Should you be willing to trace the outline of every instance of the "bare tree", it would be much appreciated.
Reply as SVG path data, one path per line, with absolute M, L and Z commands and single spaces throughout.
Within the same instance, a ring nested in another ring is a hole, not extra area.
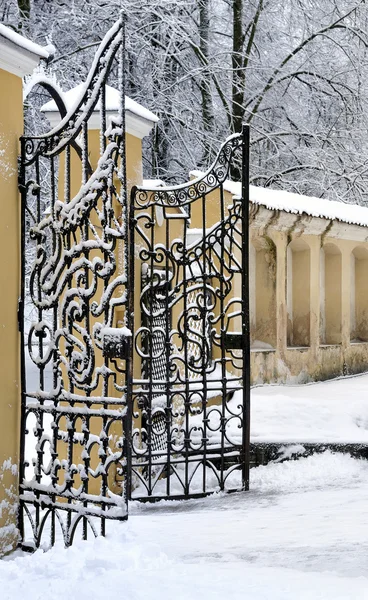
M 364 0 L 189 0 L 123 0 L 123 5 L 127 14 L 127 67 L 128 93 L 160 115 L 160 123 L 145 148 L 145 173 L 174 182 L 187 178 L 188 170 L 198 165 L 205 166 L 213 158 L 215 149 L 224 137 L 240 130 L 243 122 L 252 124 L 252 178 L 254 183 L 355 202 L 367 202 L 368 177 L 367 148 L 368 127 L 367 52 L 367 9 Z M 39 43 L 52 42 L 57 48 L 49 67 L 64 88 L 68 89 L 85 78 L 97 46 L 121 8 L 121 1 L 74 0 L 70 2 L 39 0 L 12 2 L 0 0 L 1 13 L 5 22 L 16 28 L 26 21 L 28 34 Z

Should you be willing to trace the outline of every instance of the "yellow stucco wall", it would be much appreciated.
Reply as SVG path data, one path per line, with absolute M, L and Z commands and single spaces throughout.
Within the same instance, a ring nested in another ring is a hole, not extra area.
M 335 221 L 271 210 L 251 204 L 250 211 L 250 278 L 251 340 L 254 345 L 251 351 L 251 383 L 275 382 L 293 383 L 327 379 L 345 374 L 368 371 L 368 229 Z M 218 219 L 219 191 L 215 190 L 207 199 L 207 226 L 213 225 Z M 201 208 L 198 203 L 192 209 L 191 229 L 203 226 Z M 230 206 L 232 200 L 230 193 L 224 191 L 225 203 Z M 261 348 L 257 342 L 262 342 L 271 348 Z M 234 296 L 239 295 L 239 290 L 233 289 Z
M 0 556 L 13 548 L 17 541 L 16 520 L 16 508 L 18 484 L 17 476 L 18 464 L 20 399 L 19 350 L 19 337 L 17 319 L 17 305 L 19 293 L 20 257 L 20 206 L 17 183 L 17 170 L 18 140 L 23 131 L 22 79 L 0 69 L 0 211 L 0 254 L 2 261 L 0 272 L 0 410 Z
M 277 309 L 276 314 L 277 342 L 274 350 L 251 350 L 251 377 L 253 383 L 276 382 L 292 383 L 326 379 L 345 374 L 368 371 L 368 343 L 356 336 L 356 329 L 352 323 L 352 315 L 355 310 L 357 323 L 361 322 L 361 336 L 365 335 L 365 316 L 368 306 L 367 277 L 353 276 L 351 255 L 355 252 L 363 263 L 357 267 L 363 269 L 364 250 L 368 250 L 368 242 L 325 237 L 321 234 L 315 235 L 298 234 L 297 239 L 308 244 L 309 248 L 310 269 L 298 263 L 298 268 L 305 278 L 298 277 L 299 292 L 294 301 L 309 319 L 309 343 L 303 348 L 291 344 L 287 334 L 288 311 L 287 292 L 287 268 L 289 236 L 286 231 L 279 231 L 275 228 L 267 231 L 276 244 L 276 287 Z M 336 250 L 333 255 L 326 252 L 325 277 L 321 276 L 321 247 L 329 248 L 333 245 Z M 324 319 L 324 331 L 322 326 Z

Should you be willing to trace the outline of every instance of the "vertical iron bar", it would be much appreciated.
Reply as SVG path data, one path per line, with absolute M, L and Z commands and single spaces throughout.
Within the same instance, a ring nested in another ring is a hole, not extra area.
M 207 370 L 206 341 L 207 297 L 207 283 L 206 260 L 207 256 L 206 249 L 206 197 L 204 193 L 201 200 L 202 202 L 202 251 L 203 265 L 202 302 L 203 300 L 202 315 L 202 324 L 201 341 L 202 363 L 201 367 L 202 375 L 202 388 L 201 392 L 202 416 L 202 442 L 203 454 L 202 458 L 203 466 L 203 477 L 202 481 L 203 493 L 207 492 L 206 479 L 207 442 L 207 385 Z M 200 303 L 200 298 L 201 294 L 199 294 L 197 303 Z
M 103 439 L 101 442 L 103 452 L 101 454 L 99 458 L 103 468 L 101 475 L 101 514 L 100 531 L 102 536 L 105 536 L 106 532 L 106 520 L 104 514 L 106 510 L 106 505 L 104 499 L 107 495 L 108 485 L 107 474 L 104 465 L 106 461 L 108 437 L 106 434 L 108 421 L 106 415 L 103 415 L 102 420 L 102 430 L 105 434 Z M 105 228 L 109 222 L 108 212 L 106 208 L 107 197 L 109 197 L 111 204 L 113 200 L 110 189 L 102 194 L 102 211 L 105 225 L 102 229 L 102 237 L 105 247 L 108 243 L 108 237 L 106 234 Z M 105 370 L 102 379 L 102 399 L 106 398 L 109 394 L 109 360 L 108 356 L 104 356 L 104 366 Z M 105 301 L 103 312 L 103 317 L 104 327 L 109 326 L 109 303 Z M 105 297 L 109 283 L 107 278 L 103 278 L 103 294 Z M 106 264 L 109 257 L 108 252 L 104 249 L 104 263 Z
M 18 317 L 20 337 L 19 339 L 20 347 L 20 370 L 21 392 L 20 438 L 19 469 L 19 494 L 22 495 L 22 485 L 25 475 L 25 441 L 26 419 L 26 378 L 25 357 L 24 334 L 24 313 L 25 291 L 25 247 L 26 231 L 25 215 L 27 199 L 25 156 L 25 138 L 21 136 L 20 141 L 21 147 L 19 181 L 19 186 L 21 194 L 21 244 L 20 283 L 18 313 Z M 18 526 L 21 540 L 24 541 L 24 525 L 23 500 L 20 500 L 18 512 Z
M 86 184 L 88 178 L 89 170 L 88 147 L 88 122 L 83 120 L 82 127 L 81 137 L 82 143 L 82 181 L 83 185 Z
M 106 460 L 107 440 L 106 436 L 107 422 L 107 418 L 105 414 L 102 417 L 102 430 L 105 435 L 101 441 L 101 445 L 99 459 L 102 465 L 101 480 L 101 484 L 100 488 L 101 494 L 101 505 L 100 532 L 103 537 L 106 533 L 106 525 L 104 513 L 106 510 L 106 506 L 104 499 L 107 495 L 108 485 L 107 478 L 107 474 L 104 468 Z M 107 213 L 106 204 L 110 197 L 111 206 L 113 201 L 111 189 L 102 191 L 101 199 L 102 203 L 101 212 L 103 216 L 102 238 L 104 248 L 105 248 L 109 241 L 105 231 L 109 223 L 109 217 Z M 106 398 L 109 394 L 109 360 L 108 356 L 104 356 L 104 373 L 102 379 L 102 399 Z M 103 304 L 103 323 L 104 327 L 109 326 L 109 304 L 105 301 Z M 103 280 L 103 296 L 105 296 L 110 281 L 105 277 Z M 104 264 L 106 264 L 109 258 L 108 252 L 104 249 L 103 254 Z M 101 144 L 103 147 L 103 140 Z
M 134 348 L 134 301 L 135 297 L 134 292 L 135 264 L 135 219 L 134 208 L 135 188 L 132 188 L 130 197 L 129 214 L 129 219 L 125 226 L 129 231 L 129 258 L 127 278 L 127 293 L 128 297 L 127 310 L 127 325 L 131 333 L 129 348 L 129 354 L 126 363 L 126 416 L 123 424 L 124 428 L 124 435 L 123 456 L 126 460 L 126 472 L 124 476 L 124 486 L 126 489 L 126 505 L 128 509 L 128 502 L 131 498 L 132 489 L 132 432 L 133 410 L 133 372 L 134 364 L 133 360 Z
M 185 390 L 184 394 L 185 420 L 184 445 L 185 451 L 185 466 L 184 489 L 184 493 L 185 497 L 188 497 L 190 492 L 189 487 L 189 460 L 190 438 L 189 434 L 190 428 L 190 407 L 191 401 L 189 375 L 188 360 L 188 338 L 186 334 L 188 330 L 188 293 L 187 270 L 186 252 L 187 250 L 187 223 L 185 219 L 183 219 L 183 285 L 184 335 L 183 343 L 184 351 L 184 376 Z
M 120 45 L 119 60 L 119 93 L 120 97 L 119 114 L 122 132 L 119 145 L 122 202 L 122 218 L 125 219 L 123 237 L 122 243 L 124 244 L 123 253 L 123 267 L 126 271 L 126 287 L 128 296 L 125 313 L 126 324 L 128 328 L 132 333 L 130 340 L 128 356 L 126 360 L 125 379 L 125 389 L 126 415 L 122 421 L 122 425 L 124 432 L 123 453 L 126 460 L 126 471 L 124 474 L 124 489 L 126 510 L 128 514 L 128 498 L 130 498 L 131 488 L 131 448 L 132 426 L 133 410 L 132 412 L 133 392 L 133 345 L 134 317 L 134 297 L 133 295 L 134 283 L 131 279 L 134 274 L 134 232 L 130 230 L 128 216 L 128 201 L 127 178 L 126 151 L 126 122 L 125 99 L 126 80 L 125 65 L 126 39 L 126 17 L 122 12 L 120 15 L 122 30 L 122 40 Z M 132 243 L 133 251 L 130 247 L 130 243 Z M 132 307 L 128 306 L 132 301 Z M 132 242 L 129 240 L 132 235 Z M 129 262 L 132 258 L 133 263 Z
M 54 476 L 55 462 L 57 458 L 57 449 L 58 427 L 56 426 L 57 418 L 57 413 L 55 410 L 52 414 L 52 418 L 55 425 L 52 430 L 52 451 L 51 456 L 52 460 L 51 475 L 51 479 L 52 487 L 55 489 L 57 481 L 57 477 Z M 50 176 L 51 198 L 50 206 L 51 218 L 54 219 L 55 193 L 55 157 L 50 157 Z M 53 388 L 55 391 L 57 384 L 57 365 L 57 352 L 54 346 L 52 363 L 53 377 Z M 52 313 L 52 342 L 55 343 L 55 334 L 57 327 L 57 306 L 54 306 Z M 51 545 L 55 545 L 55 511 L 52 509 L 51 518 Z M 54 255 L 56 248 L 55 231 L 52 229 L 52 255 Z M 51 494 L 52 502 L 55 503 L 56 499 L 56 494 Z
M 100 90 L 100 156 L 102 156 L 106 149 L 106 139 L 105 135 L 106 127 L 106 83 L 104 82 Z
M 82 179 L 83 186 L 87 183 L 89 170 L 88 169 L 88 122 L 85 120 L 82 125 Z M 85 327 L 87 334 L 87 338 L 90 334 L 90 303 L 87 293 L 84 298 L 85 323 Z M 81 236 L 83 241 L 87 241 L 89 238 L 89 218 L 86 216 L 83 229 L 81 226 Z M 82 536 L 83 540 L 87 540 L 88 534 L 88 523 L 86 517 L 83 515 L 82 524 Z M 82 486 L 83 492 L 86 496 L 89 491 L 89 484 L 88 477 L 82 479 Z M 84 271 L 85 283 L 84 281 L 85 290 L 87 290 L 89 286 L 89 269 L 86 264 Z M 84 437 L 87 441 L 89 433 L 89 418 L 82 422 L 88 424 L 87 431 L 84 431 Z M 87 474 L 89 460 L 85 457 L 83 462 Z M 83 506 L 85 510 L 88 506 L 88 501 L 83 499 Z M 85 249 L 85 256 L 88 261 L 89 259 L 89 251 Z M 90 396 L 90 392 L 87 388 L 86 393 L 86 397 Z
M 129 350 L 125 366 L 125 391 L 126 415 L 122 419 L 122 427 L 124 431 L 123 454 L 123 462 L 125 459 L 124 488 L 123 493 L 125 497 L 126 517 L 128 517 L 128 502 L 131 492 L 131 470 L 133 403 L 133 355 L 134 347 L 133 343 L 134 329 L 134 235 L 134 229 L 130 230 L 130 226 L 128 199 L 127 176 L 126 145 L 126 111 L 125 102 L 126 80 L 125 64 L 126 44 L 126 15 L 121 13 L 122 38 L 119 56 L 119 85 L 121 129 L 120 164 L 122 179 L 123 204 L 124 208 L 123 218 L 125 218 L 123 240 L 124 247 L 123 260 L 123 266 L 125 270 L 127 295 L 125 315 L 126 324 L 131 334 L 129 341 Z M 129 301 L 132 301 L 132 310 L 128 310 Z M 130 270 L 133 263 L 133 271 Z
M 172 445 L 171 436 L 172 408 L 172 401 L 173 397 L 171 393 L 170 374 L 170 354 L 171 346 L 170 342 L 171 328 L 171 323 L 169 307 L 169 271 L 168 254 L 170 246 L 170 221 L 165 219 L 166 230 L 165 251 L 165 308 L 166 312 L 165 323 L 165 345 L 166 375 L 166 412 L 165 416 L 166 430 L 166 441 L 167 445 L 166 454 L 166 469 L 167 473 L 166 478 L 166 493 L 168 497 L 170 495 L 171 477 L 170 479 L 171 461 L 171 449 Z
M 71 199 L 71 154 L 70 145 L 67 145 L 65 149 L 65 162 L 64 185 L 64 200 L 65 204 L 69 204 Z M 70 473 L 71 467 L 73 460 L 73 436 L 70 435 L 70 429 L 68 429 L 66 438 L 67 450 L 66 469 L 68 469 L 68 476 Z M 69 545 L 69 535 L 71 527 L 72 515 L 71 511 L 67 509 L 66 523 L 67 521 L 66 534 L 67 545 Z M 71 246 L 71 235 L 69 231 L 65 237 L 64 243 L 67 250 L 70 250 Z M 74 386 L 71 375 L 68 370 L 69 389 L 68 391 L 72 394 L 74 391 Z M 68 323 L 64 323 L 68 329 L 69 337 L 72 338 L 72 325 L 69 318 Z M 71 356 L 70 352 L 72 347 L 70 343 L 66 341 L 65 346 L 65 353 Z M 68 292 L 72 287 L 72 282 L 71 277 L 68 277 Z M 69 492 L 71 485 L 71 483 L 68 478 L 68 482 L 66 488 Z M 68 505 L 72 504 L 69 496 L 67 500 Z M 66 418 L 67 425 L 70 418 Z M 69 401 L 69 405 L 72 405 L 72 401 Z
M 102 418 L 102 429 L 104 436 L 101 442 L 102 447 L 101 449 L 100 460 L 103 468 L 101 475 L 101 507 L 100 530 L 102 536 L 106 535 L 106 519 L 105 514 L 107 505 L 104 501 L 108 494 L 108 476 L 104 467 L 106 460 L 108 448 L 108 437 L 107 433 L 108 425 L 108 419 L 105 414 Z M 113 210 L 114 196 L 114 184 L 112 179 L 106 190 L 102 191 L 101 198 L 102 203 L 101 212 L 103 216 L 102 236 L 104 251 L 103 250 L 104 264 L 107 264 L 109 260 L 109 252 L 105 249 L 109 242 L 110 234 L 107 233 L 111 223 L 111 210 Z M 106 127 L 106 93 L 107 73 L 102 82 L 99 95 L 100 107 L 100 158 L 106 150 L 106 139 L 105 135 Z M 105 370 L 102 379 L 102 398 L 109 396 L 109 368 L 110 360 L 108 356 L 104 356 L 104 364 Z M 109 322 L 110 307 L 109 303 L 105 302 L 103 309 L 104 326 L 114 326 L 113 322 Z M 110 282 L 109 278 L 103 277 L 103 296 L 105 296 Z M 88 227 L 88 221 L 85 226 Z M 106 207 L 108 202 L 109 208 Z
M 36 412 L 37 424 L 37 447 L 38 445 L 36 463 L 36 480 L 39 485 L 41 482 L 41 475 L 43 463 L 43 458 L 44 452 L 40 442 L 43 433 L 44 413 L 43 409 L 44 401 L 42 398 L 38 398 L 38 408 Z M 37 225 L 41 222 L 41 204 L 40 171 L 39 156 L 37 156 L 35 163 L 36 189 L 37 202 L 36 207 L 36 215 Z M 40 283 L 41 274 L 41 270 L 38 268 L 37 283 L 37 299 L 40 307 L 42 298 L 41 281 Z M 44 365 L 38 365 L 39 383 L 39 389 L 44 392 Z M 39 357 L 43 359 L 43 336 L 39 334 L 38 345 Z M 40 524 L 40 515 L 42 511 L 38 505 L 36 508 L 36 526 L 38 531 Z M 40 324 L 43 320 L 43 308 L 38 308 L 38 321 Z M 41 494 L 37 489 L 35 496 L 39 499 Z M 45 243 L 45 250 L 47 253 L 47 247 Z
M 151 227 L 150 236 L 150 245 L 149 254 L 150 258 L 148 275 L 149 273 L 149 312 L 148 327 L 149 331 L 148 336 L 148 348 L 149 358 L 147 362 L 148 384 L 148 395 L 147 418 L 147 434 L 148 456 L 148 482 L 149 496 L 152 496 L 152 435 L 153 429 L 152 416 L 153 392 L 153 377 L 154 373 L 153 366 L 153 354 L 154 350 L 153 345 L 153 314 L 154 306 L 153 301 L 155 289 L 154 286 L 154 254 L 155 242 L 154 219 L 154 207 L 152 204 L 150 214 L 150 223 Z
M 106 535 L 106 522 L 104 514 L 106 510 L 106 505 L 103 499 L 106 497 L 108 488 L 107 474 L 104 467 L 106 461 L 107 439 L 106 435 L 101 442 L 101 453 L 99 458 L 103 468 L 101 475 L 101 507 L 100 530 L 102 536 Z M 104 154 L 106 147 L 106 139 L 105 135 L 106 127 L 106 82 L 104 80 L 100 89 L 99 99 L 100 103 L 100 158 Z M 106 208 L 106 203 L 110 198 L 111 208 L 113 204 L 113 196 L 110 189 L 103 191 L 101 195 L 102 205 L 101 210 L 103 217 L 102 237 L 104 245 L 108 244 L 108 239 L 106 239 L 106 227 L 109 225 L 110 217 Z M 104 360 L 105 371 L 102 380 L 102 397 L 104 398 L 109 395 L 109 377 L 108 373 L 109 367 L 109 358 L 105 355 Z M 104 326 L 109 326 L 109 305 L 105 302 L 103 314 L 104 316 Z M 107 425 L 107 416 L 102 416 L 102 431 L 106 434 Z M 105 296 L 109 282 L 107 278 L 103 278 L 103 293 Z M 105 249 L 103 253 L 104 259 L 104 264 L 108 263 L 109 257 Z
M 226 287 L 224 284 L 224 261 L 225 247 L 224 249 L 226 231 L 224 225 L 225 218 L 224 201 L 225 203 L 223 186 L 221 183 L 220 190 L 220 221 L 222 225 L 220 264 L 220 329 L 221 351 L 221 395 L 222 399 L 221 408 L 221 423 L 220 427 L 221 435 L 220 489 L 223 490 L 225 487 L 224 475 L 225 465 L 224 457 L 225 447 L 226 423 L 227 397 L 226 359 L 226 351 L 224 342 L 226 333 L 225 328 L 225 300 L 224 295 Z
M 242 323 L 243 345 L 243 417 L 242 440 L 243 461 L 242 480 L 242 486 L 244 490 L 249 490 L 249 455 L 250 433 L 250 340 L 249 317 L 249 159 L 250 131 L 248 125 L 243 125 L 242 132 Z
M 129 206 L 128 205 L 126 152 L 126 124 L 125 101 L 126 78 L 125 67 L 126 37 L 126 18 L 123 12 L 120 12 L 120 19 L 122 38 L 119 49 L 118 80 L 120 101 L 119 106 L 119 117 L 121 132 L 119 147 L 120 167 L 119 171 L 120 187 L 120 199 L 122 210 L 122 222 L 123 232 L 122 236 L 123 252 L 123 263 L 122 267 L 126 277 L 125 286 L 127 298 L 125 302 L 125 323 L 131 333 L 129 340 L 129 349 L 125 364 L 125 396 L 126 408 L 125 415 L 121 421 L 123 432 L 123 464 L 125 461 L 125 471 L 123 475 L 123 495 L 128 515 L 128 500 L 131 495 L 131 457 L 133 406 L 133 350 L 134 320 L 134 213 L 133 189 L 131 196 Z

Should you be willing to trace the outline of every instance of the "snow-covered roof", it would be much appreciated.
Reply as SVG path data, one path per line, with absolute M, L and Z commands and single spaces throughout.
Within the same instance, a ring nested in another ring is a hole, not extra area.
M 143 137 L 149 133 L 154 123 L 158 122 L 159 118 L 149 110 L 125 95 L 126 127 L 127 132 L 138 137 Z M 105 91 L 107 117 L 118 113 L 120 104 L 120 94 L 118 90 L 106 84 Z M 85 89 L 85 84 L 81 83 L 62 95 L 68 111 L 77 105 Z M 41 110 L 46 114 L 52 126 L 55 126 L 60 120 L 60 116 L 55 101 L 51 100 L 42 106 Z M 89 128 L 94 129 L 99 127 L 99 119 L 100 101 L 98 101 L 89 121 Z
M 18 76 L 22 77 L 27 74 L 31 73 L 38 64 L 41 58 L 48 59 L 50 52 L 50 47 L 42 47 L 2 24 L 0 24 L 0 68 Z
M 281 190 L 276 190 L 250 185 L 250 201 L 255 204 L 261 205 L 271 210 L 281 210 L 289 213 L 298 214 L 305 214 L 310 216 L 332 220 L 337 220 L 345 223 L 368 227 L 368 207 L 345 203 L 337 201 L 297 194 Z M 224 189 L 233 195 L 237 196 L 241 196 L 241 183 L 228 180 L 224 181 Z M 189 176 L 198 177 L 203 173 L 200 171 L 191 171 Z

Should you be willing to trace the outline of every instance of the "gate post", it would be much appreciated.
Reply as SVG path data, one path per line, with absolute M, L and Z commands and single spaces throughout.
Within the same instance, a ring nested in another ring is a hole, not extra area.
M 17 517 L 18 511 L 19 430 L 21 389 L 20 380 L 20 340 L 17 314 L 20 289 L 20 228 L 21 216 L 18 188 L 18 141 L 23 132 L 23 113 L 22 76 L 31 73 L 41 58 L 47 58 L 48 52 L 0 24 L 0 204 L 1 208 L 0 229 L 0 255 L 1 259 L 0 278 L 0 515 L 0 557 L 14 548 L 18 541 Z

